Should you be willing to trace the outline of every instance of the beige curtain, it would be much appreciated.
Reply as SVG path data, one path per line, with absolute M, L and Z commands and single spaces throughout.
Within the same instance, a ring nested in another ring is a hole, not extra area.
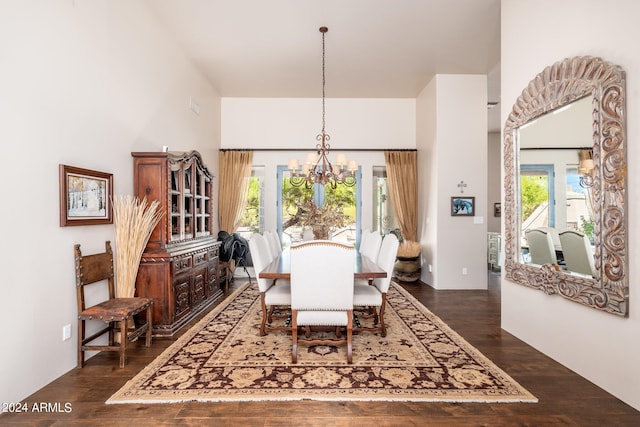
M 220 177 L 219 194 L 219 224 L 220 230 L 226 231 L 231 234 L 236 230 L 244 209 L 247 200 L 249 183 L 252 169 L 252 151 L 219 151 L 219 158 Z
M 385 151 L 385 158 L 387 174 L 387 180 L 392 201 L 395 215 L 400 227 L 403 236 L 405 240 L 417 241 L 417 151 Z

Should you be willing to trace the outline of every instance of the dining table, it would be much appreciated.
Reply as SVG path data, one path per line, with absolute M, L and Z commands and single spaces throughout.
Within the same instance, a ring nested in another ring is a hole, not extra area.
M 290 279 L 290 250 L 286 247 L 278 256 L 261 271 L 257 274 L 260 279 Z M 383 278 L 387 277 L 387 272 L 380 267 L 371 259 L 356 252 L 354 259 L 354 279 L 368 279 Z

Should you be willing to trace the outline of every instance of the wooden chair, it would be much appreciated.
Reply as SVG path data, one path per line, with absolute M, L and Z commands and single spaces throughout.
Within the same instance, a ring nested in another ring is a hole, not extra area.
M 354 306 L 372 308 L 373 326 L 369 327 L 359 326 L 355 331 L 361 331 L 380 332 L 383 337 L 387 334 L 386 325 L 384 321 L 384 316 L 386 305 L 386 297 L 393 274 L 394 267 L 399 244 L 398 238 L 393 234 L 387 234 L 382 241 L 376 261 L 377 265 L 387 272 L 387 277 L 383 278 L 377 278 L 369 281 L 359 280 L 355 280 L 354 291 Z M 379 311 L 375 310 L 379 306 Z
M 314 240 L 291 247 L 290 258 L 291 282 L 291 301 L 292 363 L 297 363 L 298 333 L 298 326 L 306 326 L 308 336 L 310 327 L 336 327 L 336 339 L 304 339 L 299 342 L 309 345 L 334 345 L 347 344 L 347 361 L 352 364 L 353 300 L 354 272 L 354 247 L 337 242 L 325 240 Z M 342 337 L 340 327 L 346 327 L 346 339 Z
M 126 360 L 126 350 L 128 342 L 133 341 L 146 333 L 146 347 L 150 347 L 152 338 L 152 310 L 153 300 L 149 298 L 116 298 L 115 294 L 113 254 L 109 240 L 105 242 L 106 252 L 83 256 L 79 244 L 74 245 L 78 317 L 78 356 L 77 364 L 79 368 L 84 366 L 84 351 L 118 351 L 120 356 L 120 368 L 124 367 Z M 86 308 L 85 301 L 85 286 L 99 282 L 107 283 L 109 299 Z M 89 320 L 101 320 L 108 325 L 90 336 L 86 337 L 86 327 L 85 322 Z M 134 320 L 134 316 L 146 309 L 146 323 L 132 329 L 128 329 L 128 322 Z M 108 345 L 87 344 L 108 332 Z M 115 343 L 115 334 L 118 330 L 120 334 L 120 344 Z

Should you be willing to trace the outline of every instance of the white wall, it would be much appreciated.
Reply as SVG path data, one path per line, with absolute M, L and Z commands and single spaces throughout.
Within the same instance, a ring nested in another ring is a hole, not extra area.
M 438 186 L 440 171 L 438 159 L 437 120 L 437 79 L 433 78 L 418 96 L 416 101 L 417 107 L 417 122 L 416 143 L 418 150 L 418 181 L 419 185 L 418 202 L 418 235 L 422 250 L 422 257 L 423 263 L 420 280 L 432 286 L 438 282 L 438 268 L 433 268 L 439 264 L 439 255 L 437 251 L 439 218 L 438 213 Z
M 0 222 L 3 226 L 3 248 L 0 268 L 4 275 L 0 283 L 0 323 L 4 325 L 0 358 L 0 402 L 17 402 L 76 366 L 76 304 L 73 244 L 81 243 L 84 254 L 104 250 L 104 240 L 114 240 L 113 225 L 59 227 L 59 205 L 58 164 L 114 173 L 114 194 L 132 193 L 132 151 L 159 151 L 164 144 L 176 151 L 199 149 L 212 172 L 216 173 L 219 142 L 219 96 L 184 57 L 174 41 L 147 11 L 144 2 L 131 0 L 58 1 L 6 0 L 0 4 L 0 132 L 4 161 L 0 173 L 2 183 Z M 200 117 L 188 109 L 190 95 L 197 100 L 201 108 Z M 72 339 L 62 342 L 62 326 L 72 324 Z
M 512 105 L 525 87 L 544 67 L 568 57 L 582 55 L 598 56 L 623 68 L 627 77 L 627 101 L 626 105 L 629 177 L 627 213 L 629 221 L 628 236 L 629 245 L 628 261 L 638 260 L 638 247 L 634 243 L 640 241 L 640 227 L 635 214 L 638 210 L 640 199 L 640 187 L 634 184 L 638 178 L 638 171 L 634 166 L 640 163 L 640 152 L 637 142 L 640 135 L 640 122 L 637 112 L 640 106 L 640 58 L 637 47 L 640 34 L 637 18 L 640 14 L 640 2 L 620 0 L 603 1 L 591 0 L 524 0 L 502 2 L 502 86 L 502 123 L 506 121 Z M 628 318 L 602 313 L 567 300 L 503 280 L 502 285 L 502 324 L 503 328 L 634 407 L 640 410 L 640 309 L 640 292 L 635 288 L 638 284 L 636 269 L 631 265 L 629 270 L 630 296 Z M 568 38 L 561 34 L 572 34 Z
M 418 120 L 420 132 L 417 144 L 420 159 L 419 194 L 419 205 L 424 215 L 418 222 L 425 266 L 420 279 L 438 289 L 487 289 L 486 235 L 488 222 L 485 216 L 487 209 L 487 81 L 486 75 L 437 75 L 418 97 L 419 108 Z M 475 196 L 475 217 L 453 217 L 451 213 L 451 196 Z M 458 186 L 461 180 L 467 185 L 462 195 Z M 424 171 L 425 166 L 435 168 L 434 172 Z M 435 130 L 427 128 L 435 124 Z M 429 274 L 429 264 L 433 271 Z M 429 187 L 429 192 L 422 190 Z
M 296 98 L 222 98 L 221 142 L 222 148 L 254 148 L 253 165 L 265 166 L 265 177 L 264 202 L 267 207 L 276 205 L 277 195 L 277 184 L 275 178 L 278 164 L 286 166 L 290 157 L 303 161 L 307 152 L 313 152 L 318 142 L 315 138 L 321 129 L 322 99 Z M 326 102 L 326 131 L 331 137 L 330 143 L 332 148 L 329 158 L 333 161 L 337 152 L 345 153 L 347 157 L 358 162 L 362 171 L 362 206 L 372 206 L 372 167 L 385 165 L 383 151 L 349 151 L 348 149 L 364 150 L 397 149 L 415 148 L 415 104 L 415 99 L 340 99 L 328 98 Z M 266 208 L 265 213 L 265 225 L 267 229 L 276 227 L 277 211 Z M 372 215 L 362 215 L 362 229 L 372 228 Z M 281 149 L 284 151 L 259 151 L 265 149 Z M 307 151 L 285 151 L 288 149 L 303 149 Z

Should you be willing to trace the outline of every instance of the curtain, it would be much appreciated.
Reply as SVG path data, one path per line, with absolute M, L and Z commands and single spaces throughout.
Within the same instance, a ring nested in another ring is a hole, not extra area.
M 385 158 L 387 174 L 387 181 L 395 215 L 400 227 L 402 235 L 405 240 L 417 241 L 417 151 L 385 151 Z
M 221 230 L 231 233 L 235 232 L 241 217 L 247 201 L 249 184 L 252 170 L 252 151 L 219 151 L 219 158 L 220 177 L 219 192 L 219 226 Z

